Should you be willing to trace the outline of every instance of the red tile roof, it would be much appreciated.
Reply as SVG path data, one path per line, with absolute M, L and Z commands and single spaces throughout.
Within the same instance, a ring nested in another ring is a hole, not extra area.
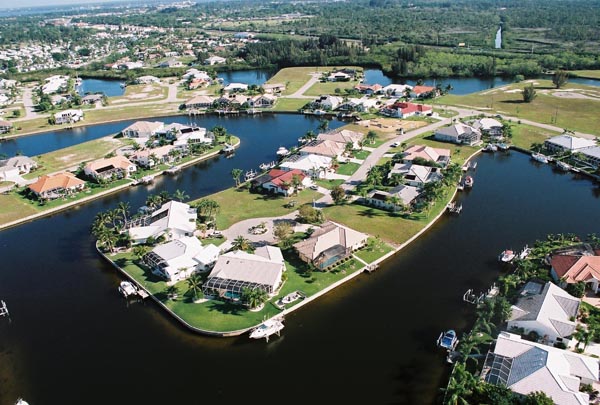
M 287 184 L 291 183 L 294 175 L 298 176 L 301 181 L 306 177 L 302 171 L 298 169 L 296 169 L 289 171 L 285 171 L 277 169 L 272 169 L 268 174 L 271 178 L 271 182 L 278 187 L 284 189 L 288 188 Z
M 402 113 L 402 114 L 406 114 L 414 112 L 420 112 L 431 111 L 432 109 L 430 106 L 421 104 L 416 104 L 404 102 L 396 102 L 390 107 L 393 109 L 400 109 Z
M 556 255 L 552 257 L 551 262 L 552 267 L 559 278 L 564 279 L 569 283 L 575 283 L 581 281 L 586 281 L 592 278 L 600 280 L 600 256 L 583 256 L 561 255 Z
M 412 90 L 412 92 L 418 95 L 427 93 L 431 92 L 435 90 L 435 87 L 427 86 L 414 86 Z
M 68 189 L 75 188 L 80 186 L 85 185 L 85 182 L 77 178 L 70 173 L 64 172 L 59 174 L 41 176 L 37 181 L 29 186 L 30 189 L 38 194 L 41 194 L 47 191 L 59 188 Z

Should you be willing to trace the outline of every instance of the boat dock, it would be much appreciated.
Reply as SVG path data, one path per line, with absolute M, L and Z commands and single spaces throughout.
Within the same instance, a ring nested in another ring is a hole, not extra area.
M 469 161 L 463 166 L 462 165 L 462 170 L 465 171 L 472 170 L 476 170 L 477 166 L 477 162 L 473 162 Z
M 460 214 L 462 211 L 462 204 L 458 204 L 454 202 L 452 202 L 447 205 L 447 207 L 448 211 L 453 214 Z
M 7 316 L 9 317 L 10 315 L 5 302 L 6 301 L 0 300 L 0 316 L 3 317 Z
M 495 283 L 486 291 L 478 294 L 474 293 L 473 289 L 468 289 L 463 295 L 463 301 L 471 304 L 478 305 L 486 299 L 490 299 L 496 297 L 499 293 L 499 288 Z
M 378 269 L 378 265 L 376 264 L 372 264 L 365 266 L 365 267 L 364 271 L 370 273 L 371 273 Z
M 164 171 L 164 174 L 168 174 L 173 175 L 181 171 L 181 168 L 177 166 L 172 166 Z

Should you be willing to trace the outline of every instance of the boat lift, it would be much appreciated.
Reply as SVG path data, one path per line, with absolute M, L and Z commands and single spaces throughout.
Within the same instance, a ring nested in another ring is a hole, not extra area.
M 490 299 L 496 296 L 499 292 L 499 288 L 494 283 L 488 290 L 479 294 L 474 293 L 473 289 L 468 289 L 463 295 L 463 301 L 471 304 L 478 305 L 487 299 Z
M 9 321 L 10 319 L 10 315 L 5 302 L 6 301 L 0 300 L 0 316 L 3 317 L 9 317 Z

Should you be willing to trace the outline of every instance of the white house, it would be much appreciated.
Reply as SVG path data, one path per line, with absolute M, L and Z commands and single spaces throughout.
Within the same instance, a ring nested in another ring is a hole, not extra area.
M 538 391 L 544 392 L 556 405 L 587 405 L 590 401 L 589 394 L 580 391 L 581 385 L 586 384 L 593 384 L 598 382 L 599 369 L 598 360 L 587 356 L 525 340 L 518 335 L 505 332 L 501 332 L 498 337 L 493 351 L 488 352 L 480 377 L 484 381 L 490 384 L 504 386 L 517 393 L 525 395 Z
M 153 122 L 145 121 L 138 121 L 123 129 L 122 132 L 123 136 L 133 138 L 150 138 L 156 136 L 159 131 L 164 127 L 164 123 L 157 121 Z
M 439 141 L 456 143 L 457 144 L 462 144 L 473 145 L 477 143 L 481 140 L 481 132 L 473 127 L 459 122 L 449 126 L 440 128 L 437 129 L 434 134 L 434 138 Z
M 291 156 L 279 165 L 280 169 L 285 170 L 300 170 L 306 175 L 312 178 L 318 178 L 325 177 L 326 172 L 331 166 L 332 158 L 330 157 L 312 154 L 302 155 L 295 154 Z
M 388 191 L 373 190 L 367 195 L 366 202 L 371 205 L 388 210 L 396 211 L 400 206 L 411 206 L 421 193 L 420 189 L 416 187 L 408 185 L 400 185 Z M 398 198 L 398 204 L 393 200 Z
M 185 279 L 189 277 L 194 273 L 208 270 L 214 265 L 218 258 L 220 253 L 220 249 L 212 244 L 204 246 L 195 236 L 186 236 L 179 239 L 163 244 L 157 246 L 143 257 L 143 261 L 148 265 L 154 274 L 164 278 L 169 282 L 177 282 Z
M 338 96 L 324 95 L 326 96 L 321 96 L 314 101 L 313 104 L 316 108 L 321 108 L 325 110 L 333 110 L 337 109 L 339 105 L 343 103 L 343 98 Z
M 153 167 L 157 164 L 164 163 L 169 163 L 172 159 L 171 151 L 176 147 L 172 145 L 165 145 L 165 146 L 149 149 L 145 149 L 136 151 L 130 158 L 131 161 L 141 166 L 146 167 Z
M 169 240 L 176 240 L 186 236 L 192 236 L 196 228 L 196 224 L 197 214 L 196 209 L 191 207 L 187 204 L 175 201 L 169 201 L 161 206 L 161 208 L 142 218 L 134 220 L 128 222 L 125 227 L 134 244 L 145 243 L 148 238 L 157 238 L 164 235 Z
M 5 181 L 12 181 L 12 179 L 21 180 L 17 178 L 22 174 L 28 173 L 33 169 L 37 167 L 37 162 L 30 158 L 26 156 L 16 156 L 4 160 L 0 160 L 0 180 Z
M 102 158 L 89 163 L 84 168 L 84 173 L 88 176 L 97 179 L 110 179 L 113 175 L 120 179 L 121 178 L 127 178 L 137 170 L 137 166 L 130 161 L 126 157 L 119 155 L 109 158 Z
M 596 142 L 593 140 L 583 138 L 564 134 L 557 136 L 547 139 L 544 143 L 545 148 L 552 152 L 559 153 L 566 152 L 570 152 L 575 153 L 580 152 L 584 149 L 596 146 Z
M 224 92 L 237 92 L 244 91 L 248 90 L 249 85 L 242 83 L 231 83 L 224 87 Z
M 239 301 L 244 289 L 260 289 L 271 295 L 277 292 L 282 283 L 282 276 L 285 269 L 285 263 L 280 249 L 272 246 L 263 246 L 256 249 L 253 255 L 239 250 L 221 255 L 218 259 L 214 267 L 203 286 L 203 291 L 205 295 L 218 297 L 233 301 Z
M 502 137 L 502 132 L 503 124 L 497 120 L 492 118 L 485 117 L 477 120 L 473 121 L 472 126 L 477 129 L 483 134 L 493 137 Z
M 226 58 L 221 57 L 217 56 L 212 56 L 204 60 L 204 64 L 207 65 L 209 65 L 222 64 L 226 62 Z
M 388 174 L 388 178 L 392 178 L 395 175 L 400 175 L 407 185 L 423 188 L 426 183 L 436 181 L 440 181 L 443 177 L 439 168 L 435 167 L 425 166 L 409 163 L 396 163 Z
M 47 94 L 51 94 L 56 93 L 60 91 L 66 90 L 67 85 L 69 78 L 68 76 L 55 75 L 45 79 L 45 82 L 42 86 L 42 93 Z
M 68 110 L 60 111 L 54 114 L 55 122 L 56 124 L 60 124 L 71 123 L 77 122 L 83 119 L 84 115 L 83 111 L 80 109 L 70 109 Z
M 139 77 L 135 80 L 137 84 L 145 84 L 160 83 L 160 79 L 154 76 L 148 75 L 144 76 L 141 76 Z
M 579 152 L 583 157 L 584 160 L 588 163 L 596 167 L 600 167 L 600 147 L 598 146 L 594 146 L 592 147 L 591 147 L 579 150 Z
M 534 331 L 539 335 L 544 343 L 551 344 L 558 342 L 569 343 L 571 336 L 575 331 L 577 325 L 575 321 L 581 301 L 549 281 L 545 284 L 530 281 L 523 287 L 520 297 L 512 308 L 512 312 L 508 322 L 508 329 L 517 328 L 522 328 L 525 334 Z
M 408 85 L 396 84 L 391 84 L 389 85 L 384 87 L 381 90 L 383 93 L 389 96 L 402 97 L 404 97 L 407 90 L 412 90 L 412 86 Z

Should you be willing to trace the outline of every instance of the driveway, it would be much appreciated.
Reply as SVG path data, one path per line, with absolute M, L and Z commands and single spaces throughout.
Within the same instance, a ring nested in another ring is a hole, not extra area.
M 241 221 L 231 226 L 231 227 L 220 232 L 227 238 L 228 242 L 232 242 L 237 236 L 242 236 L 257 245 L 263 245 L 276 243 L 278 241 L 273 234 L 274 225 L 282 221 L 288 221 L 294 228 L 295 232 L 298 228 L 301 232 L 303 224 L 299 224 L 295 221 L 298 211 L 295 211 L 280 217 L 256 218 Z M 261 223 L 265 223 L 267 231 L 266 233 L 257 235 L 250 233 L 250 229 L 261 224 Z

